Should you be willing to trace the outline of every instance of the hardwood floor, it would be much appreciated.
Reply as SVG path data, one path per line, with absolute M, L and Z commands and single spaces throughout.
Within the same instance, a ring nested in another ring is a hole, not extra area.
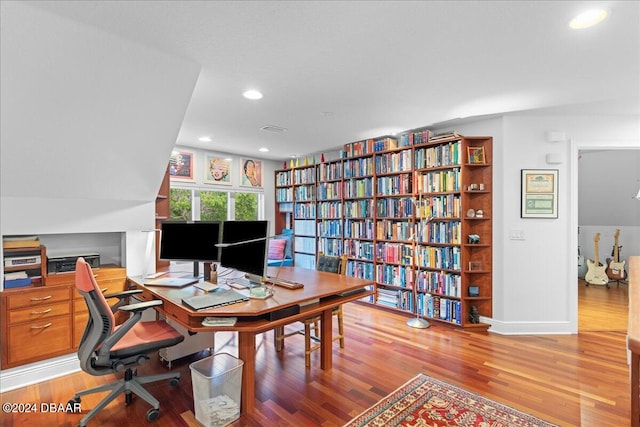
M 333 369 L 325 372 L 319 369 L 319 353 L 313 352 L 311 369 L 305 369 L 303 336 L 287 339 L 284 353 L 275 352 L 272 332 L 260 336 L 257 342 L 257 366 L 256 411 L 253 416 L 244 416 L 232 426 L 340 426 L 420 372 L 452 383 L 563 426 L 629 426 L 630 411 L 629 382 L 626 347 L 626 286 L 609 288 L 579 285 L 581 331 L 578 335 L 506 336 L 489 333 L 466 332 L 433 324 L 429 329 L 413 329 L 406 326 L 406 317 L 356 304 L 344 305 L 346 348 L 342 349 L 334 342 Z M 181 384 L 174 390 L 165 381 L 146 386 L 161 402 L 161 418 L 150 426 L 195 426 L 189 363 L 197 359 L 191 358 L 175 364 L 173 369 L 182 374 Z M 75 391 L 113 380 L 112 376 L 96 378 L 81 372 L 2 394 L 2 402 L 67 403 Z M 89 425 L 122 426 L 146 424 L 145 415 L 149 406 L 139 398 L 126 408 L 121 397 L 100 412 Z M 39 413 L 32 414 L 1 414 L 0 424 L 4 426 L 75 426 L 81 418 L 81 414 Z M 216 350 L 237 354 L 235 334 L 217 333 Z M 167 369 L 153 359 L 140 369 L 140 375 Z M 82 407 L 85 412 L 93 408 L 103 395 L 83 397 Z M 603 320 L 596 316 L 605 312 Z

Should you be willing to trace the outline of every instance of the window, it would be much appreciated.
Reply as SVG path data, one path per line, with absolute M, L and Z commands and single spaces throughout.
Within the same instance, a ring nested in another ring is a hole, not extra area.
M 258 210 L 259 203 L 258 202 L 258 193 L 235 193 L 235 220 L 255 220 L 259 219 Z
M 207 221 L 242 220 L 256 220 L 264 218 L 264 208 L 263 193 L 251 192 L 213 191 L 196 188 L 189 188 L 171 187 L 170 192 L 170 220 L 186 221 L 197 220 Z
M 188 189 L 172 188 L 170 190 L 170 220 L 178 220 L 187 221 L 192 219 L 192 191 Z
M 228 197 L 229 193 L 218 191 L 200 191 L 200 220 L 205 221 L 223 221 L 227 219 L 228 205 Z

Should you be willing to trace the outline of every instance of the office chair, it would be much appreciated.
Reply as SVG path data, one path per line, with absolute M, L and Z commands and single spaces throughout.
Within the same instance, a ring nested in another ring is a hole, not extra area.
M 314 316 L 301 321 L 305 328 L 294 331 L 285 333 L 283 327 L 279 327 L 275 329 L 275 343 L 277 351 L 282 351 L 284 347 L 284 342 L 286 338 L 298 334 L 304 334 L 305 340 L 305 366 L 310 368 L 310 357 L 312 352 L 320 349 L 320 327 L 319 329 L 320 316 Z M 344 275 L 346 271 L 347 255 L 338 256 L 329 256 L 319 252 L 316 264 L 316 270 L 329 272 Z M 337 317 L 338 329 L 338 334 L 333 337 L 333 341 L 340 340 L 340 348 L 344 348 L 344 336 L 343 315 L 342 304 L 333 309 L 333 315 Z
M 84 427 L 91 418 L 119 395 L 125 392 L 125 404 L 131 403 L 132 392 L 153 406 L 147 413 L 147 421 L 155 421 L 159 416 L 159 402 L 140 385 L 169 378 L 171 386 L 177 386 L 181 374 L 171 373 L 140 377 L 132 368 L 143 364 L 149 359 L 148 355 L 161 349 L 175 345 L 183 341 L 184 337 L 163 320 L 140 322 L 143 310 L 160 305 L 162 301 L 150 301 L 126 305 L 126 297 L 143 291 L 133 290 L 107 295 L 103 295 L 95 279 L 90 265 L 81 256 L 76 263 L 75 283 L 78 291 L 84 298 L 89 310 L 89 319 L 78 349 L 78 356 L 82 370 L 94 376 L 125 372 L 122 380 L 78 392 L 68 404 L 78 404 L 81 400 L 80 396 L 106 391 L 112 391 L 100 403 L 82 418 L 79 425 Z M 117 309 L 131 316 L 121 325 L 115 325 L 114 313 Z M 120 300 L 111 308 L 107 302 L 106 298 L 116 297 Z

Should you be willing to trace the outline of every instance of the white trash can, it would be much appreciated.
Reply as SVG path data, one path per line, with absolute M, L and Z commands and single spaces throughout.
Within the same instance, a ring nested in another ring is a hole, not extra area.
M 240 414 L 242 379 L 242 371 L 243 361 L 227 353 L 219 353 L 190 364 L 192 380 L 195 415 L 196 420 L 206 427 L 213 427 L 226 426 L 239 418 Z

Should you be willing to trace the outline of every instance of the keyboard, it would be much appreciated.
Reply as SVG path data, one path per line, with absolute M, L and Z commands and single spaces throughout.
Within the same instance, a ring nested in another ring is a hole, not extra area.
M 271 284 L 289 289 L 297 289 L 302 288 L 305 286 L 301 283 L 297 282 L 275 277 L 267 276 L 266 278 L 266 282 Z
M 225 289 L 212 292 L 206 294 L 183 298 L 182 303 L 193 310 L 199 310 L 229 305 L 249 300 L 249 297 L 232 290 Z

